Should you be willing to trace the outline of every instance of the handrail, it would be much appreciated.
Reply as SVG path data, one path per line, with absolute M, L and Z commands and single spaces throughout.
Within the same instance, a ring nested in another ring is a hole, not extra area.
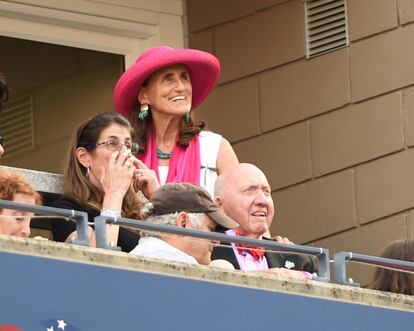
M 0 200 L 0 209 L 6 208 L 8 209 L 26 211 L 31 212 L 42 215 L 61 216 L 75 220 L 76 224 L 77 235 L 77 239 L 72 242 L 72 243 L 85 246 L 89 246 L 88 229 L 88 217 L 87 213 L 75 210 L 64 209 L 60 208 L 49 207 L 40 205 L 36 205 L 19 203 L 8 200 Z
M 365 263 L 376 266 L 380 267 L 393 268 L 398 270 L 405 271 L 414 272 L 414 262 L 405 261 L 386 258 L 354 253 L 350 252 L 339 252 L 334 255 L 334 264 L 335 282 L 339 284 L 355 286 L 360 286 L 360 284 L 354 282 L 347 278 L 347 269 L 346 265 L 348 261 L 352 260 L 352 261 Z
M 259 240 L 245 237 L 235 236 L 230 236 L 222 233 L 202 231 L 190 229 L 169 225 L 149 223 L 149 222 L 125 218 L 116 218 L 109 216 L 97 216 L 94 221 L 95 225 L 96 247 L 115 250 L 119 250 L 119 247 L 115 247 L 107 244 L 106 231 L 106 224 L 116 224 L 144 230 L 190 236 L 200 238 L 219 241 L 229 243 L 238 243 L 263 247 L 267 249 L 277 250 L 284 252 L 313 255 L 318 259 L 319 275 L 313 279 L 325 282 L 330 282 L 329 255 L 329 250 L 327 249 L 309 246 L 286 244 L 270 240 Z
M 132 219 L 122 218 L 115 218 L 108 216 L 97 216 L 95 220 L 96 247 L 114 250 L 121 249 L 107 244 L 106 235 L 106 224 L 117 224 L 143 230 L 183 235 L 219 241 L 229 243 L 238 243 L 263 247 L 268 249 L 291 253 L 314 255 L 318 260 L 319 272 L 319 276 L 313 279 L 325 282 L 330 282 L 329 257 L 329 252 L 327 249 L 308 246 L 285 244 L 269 240 L 259 240 L 245 237 L 231 236 L 220 233 L 195 230 L 168 225 L 156 224 Z M 61 216 L 73 219 L 76 223 L 77 235 L 78 239 L 74 240 L 72 243 L 85 246 L 89 246 L 88 231 L 88 215 L 84 212 L 73 210 L 36 205 L 18 203 L 12 201 L 0 199 L 0 209 L 4 208 L 31 212 L 42 215 Z

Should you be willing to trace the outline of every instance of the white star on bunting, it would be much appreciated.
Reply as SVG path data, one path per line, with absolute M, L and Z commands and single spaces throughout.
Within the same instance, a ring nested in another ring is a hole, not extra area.
M 66 325 L 68 325 L 63 321 L 65 320 L 57 320 L 58 324 L 58 329 L 66 330 L 65 329 Z

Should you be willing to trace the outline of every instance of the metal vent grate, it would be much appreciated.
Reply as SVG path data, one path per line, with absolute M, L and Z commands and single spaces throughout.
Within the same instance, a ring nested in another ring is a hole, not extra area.
M 0 117 L 0 134 L 5 138 L 5 146 L 6 152 L 4 157 L 7 158 L 20 153 L 35 149 L 33 121 L 33 117 L 32 96 L 25 96 L 13 100 L 9 100 L 3 107 Z
M 346 4 L 345 0 L 306 0 L 305 3 L 306 39 L 307 56 L 308 58 L 335 50 L 344 47 L 348 46 L 349 42 L 347 26 Z

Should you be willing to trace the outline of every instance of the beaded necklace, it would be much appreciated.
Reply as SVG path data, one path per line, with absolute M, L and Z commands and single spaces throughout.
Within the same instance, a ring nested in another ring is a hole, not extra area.
M 164 152 L 157 148 L 157 157 L 160 159 L 170 159 L 172 154 L 172 150 L 171 152 Z

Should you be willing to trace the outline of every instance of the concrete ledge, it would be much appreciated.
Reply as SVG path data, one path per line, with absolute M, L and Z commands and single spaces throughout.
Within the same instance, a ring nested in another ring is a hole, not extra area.
M 351 287 L 334 284 L 328 284 L 315 281 L 304 281 L 268 275 L 216 269 L 203 266 L 194 266 L 158 260 L 137 257 L 125 253 L 61 243 L 5 236 L 0 236 L 0 251 L 39 257 L 62 260 L 105 267 L 136 271 L 183 278 L 194 279 L 228 285 L 238 286 L 312 297 L 324 299 L 371 306 L 410 311 L 414 311 L 414 297 L 410 296 Z
M 63 176 L 58 174 L 44 172 L 27 169 L 10 167 L 4 166 L 0 166 L 0 171 L 12 171 L 19 172 L 26 179 L 28 183 L 38 191 L 43 192 L 58 194 L 63 194 Z

